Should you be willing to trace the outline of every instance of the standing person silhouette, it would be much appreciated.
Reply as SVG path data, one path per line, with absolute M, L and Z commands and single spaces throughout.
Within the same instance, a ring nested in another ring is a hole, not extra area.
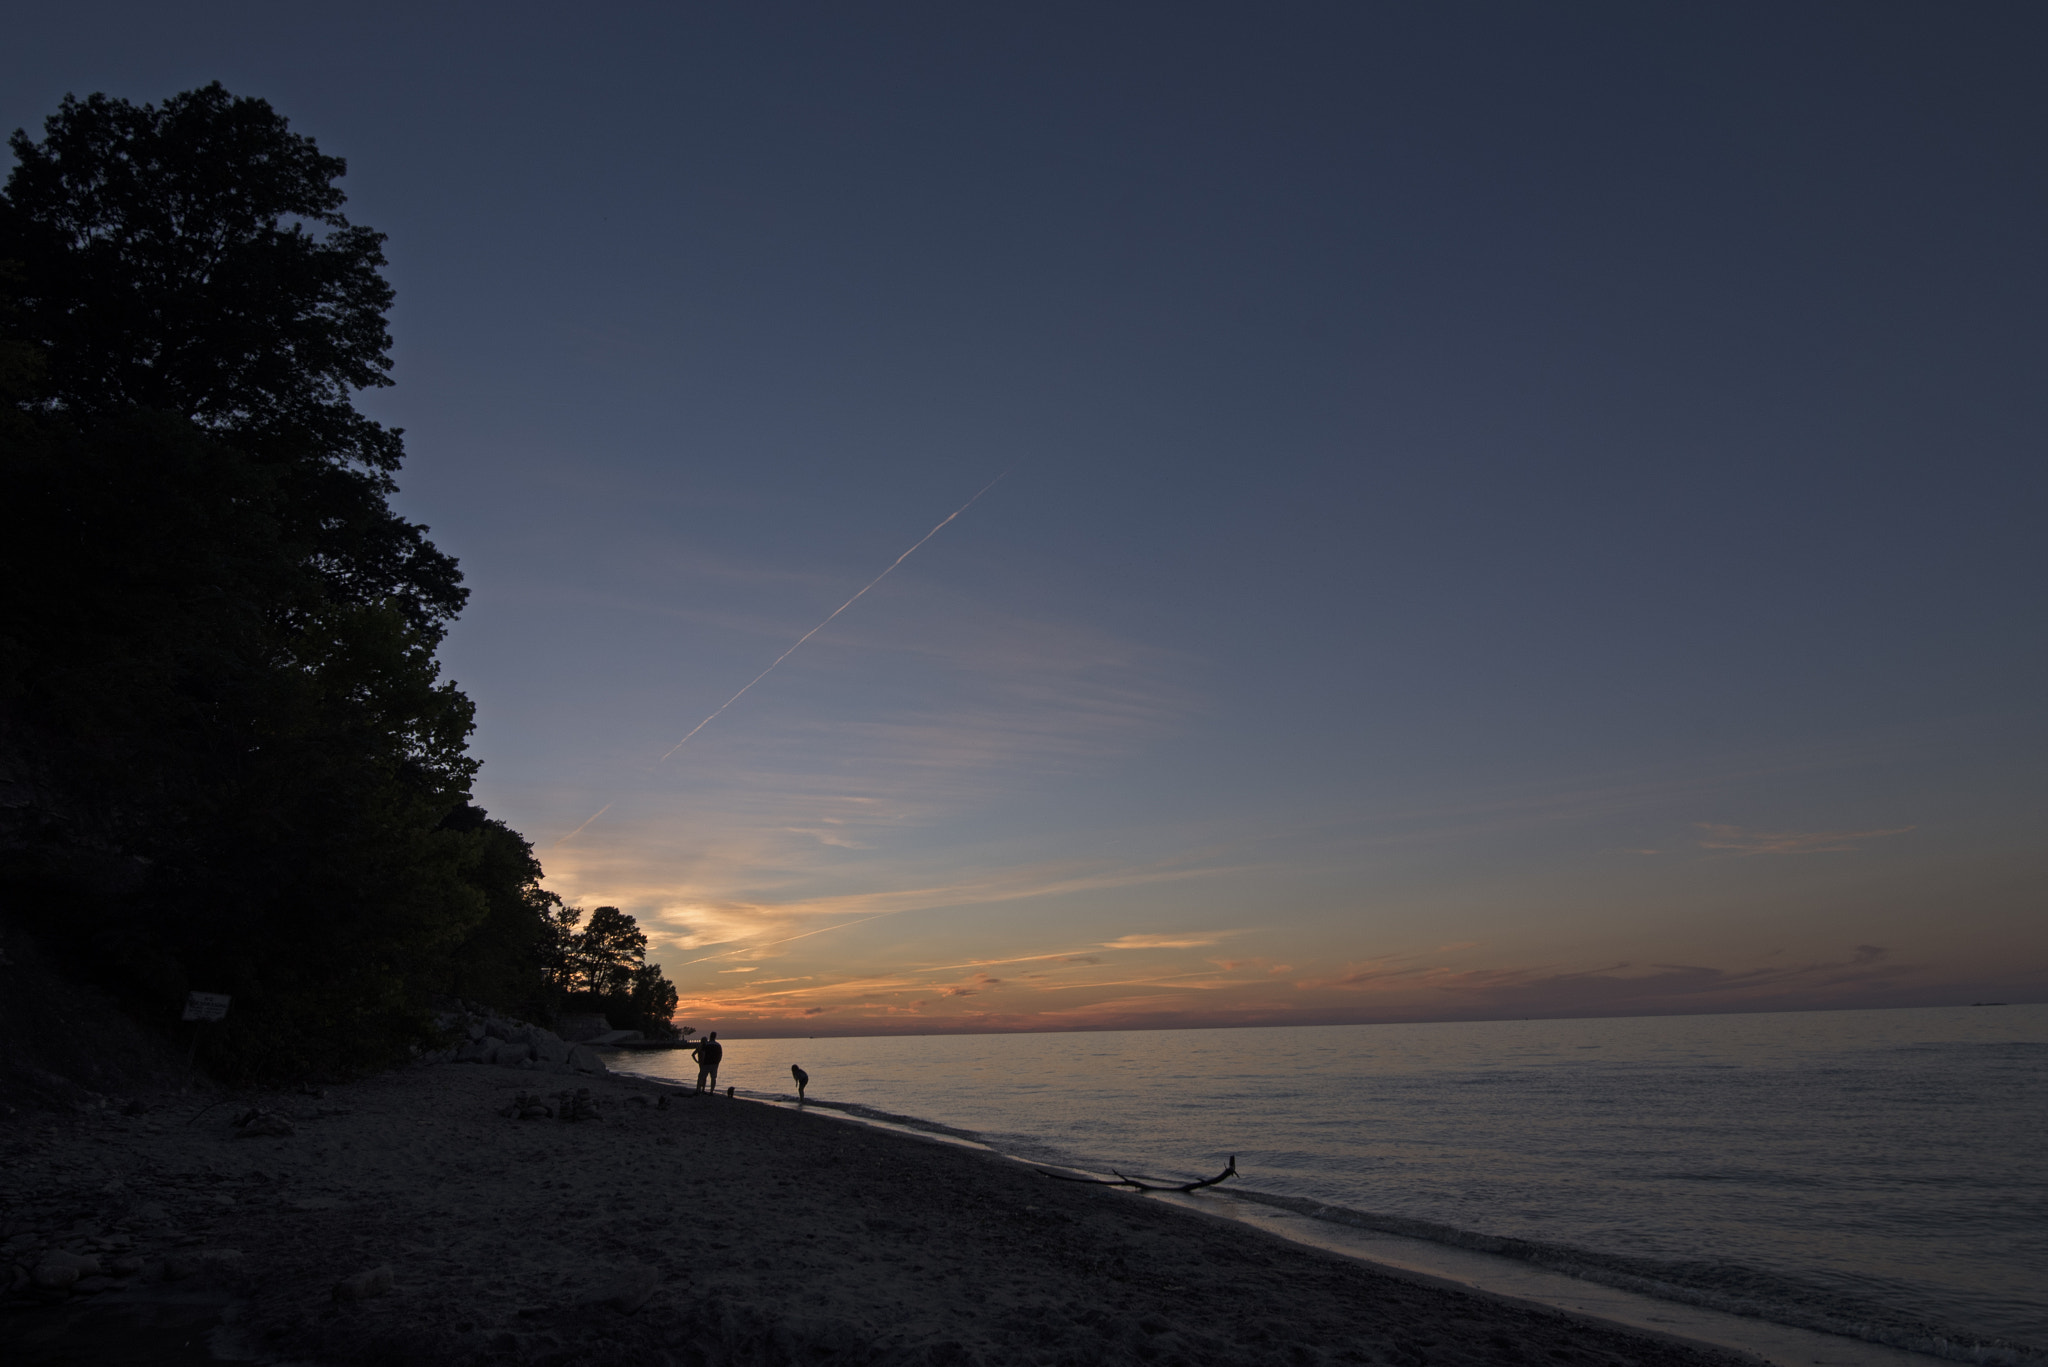
M 798 1065 L 792 1064 L 790 1070 L 798 1090 L 800 1106 L 803 1102 L 805 1090 L 809 1080 L 809 1075 Z
M 715 1094 L 717 1087 L 717 1075 L 723 1052 L 722 1047 L 717 1041 L 717 1031 L 708 1035 L 691 1051 L 699 1066 L 696 1090 L 699 1094 L 708 1090 Z

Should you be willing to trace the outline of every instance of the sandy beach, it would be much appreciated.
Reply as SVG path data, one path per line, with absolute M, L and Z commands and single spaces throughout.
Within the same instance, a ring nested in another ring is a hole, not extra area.
M 309 1094 L 159 1099 L 146 1111 L 15 1118 L 5 1135 L 5 1248 L 10 1284 L 0 1343 L 13 1363 L 105 1363 L 766 1364 L 783 1363 L 1054 1364 L 1571 1363 L 1674 1367 L 1733 1359 L 1420 1283 L 1127 1193 L 1063 1184 L 984 1153 L 726 1097 L 661 1097 L 667 1089 L 614 1076 L 589 1083 L 597 1118 L 578 1122 L 501 1115 L 521 1091 L 557 1091 L 578 1081 L 445 1064 Z M 233 1122 L 257 1105 L 288 1117 L 291 1132 L 245 1137 Z M 68 1255 L 80 1276 L 67 1288 L 23 1284 Z

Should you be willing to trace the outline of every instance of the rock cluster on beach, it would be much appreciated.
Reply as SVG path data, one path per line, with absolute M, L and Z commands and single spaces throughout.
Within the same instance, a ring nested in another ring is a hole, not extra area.
M 437 1024 L 449 1032 L 468 1036 L 464 1042 L 421 1055 L 419 1063 L 475 1063 L 532 1071 L 601 1076 L 609 1071 L 604 1062 L 587 1043 L 573 1043 L 543 1027 L 510 1019 L 479 1007 L 468 1006 L 438 1013 Z M 617 1035 L 639 1038 L 638 1032 L 610 1032 Z

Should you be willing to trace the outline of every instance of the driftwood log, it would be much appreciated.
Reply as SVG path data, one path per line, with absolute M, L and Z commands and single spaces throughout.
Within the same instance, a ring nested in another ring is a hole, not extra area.
M 1227 1167 L 1215 1177 L 1176 1185 L 1154 1185 L 1141 1180 L 1129 1178 L 1114 1169 L 1116 1180 L 1075 1177 L 1042 1169 L 1034 1169 L 1043 1176 L 1057 1180 L 1086 1184 L 1127 1188 L 1143 1192 L 1162 1192 L 1187 1193 L 1217 1185 L 1229 1178 L 1238 1175 L 1235 1165 L 1235 1155 L 1231 1155 Z

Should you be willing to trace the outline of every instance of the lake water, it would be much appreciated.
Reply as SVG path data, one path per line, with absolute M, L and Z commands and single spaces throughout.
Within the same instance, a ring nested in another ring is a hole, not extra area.
M 1243 1192 L 1327 1219 L 1481 1248 L 1638 1290 L 1980 1362 L 2048 1361 L 2048 1011 L 2047 1005 L 1624 1019 L 729 1042 L 720 1081 L 761 1097 L 788 1094 L 791 1062 L 811 1073 L 810 1097 L 871 1116 L 913 1119 L 1033 1161 L 1178 1178 L 1213 1175 L 1235 1153 Z M 616 1056 L 621 1069 L 694 1080 L 687 1053 Z

